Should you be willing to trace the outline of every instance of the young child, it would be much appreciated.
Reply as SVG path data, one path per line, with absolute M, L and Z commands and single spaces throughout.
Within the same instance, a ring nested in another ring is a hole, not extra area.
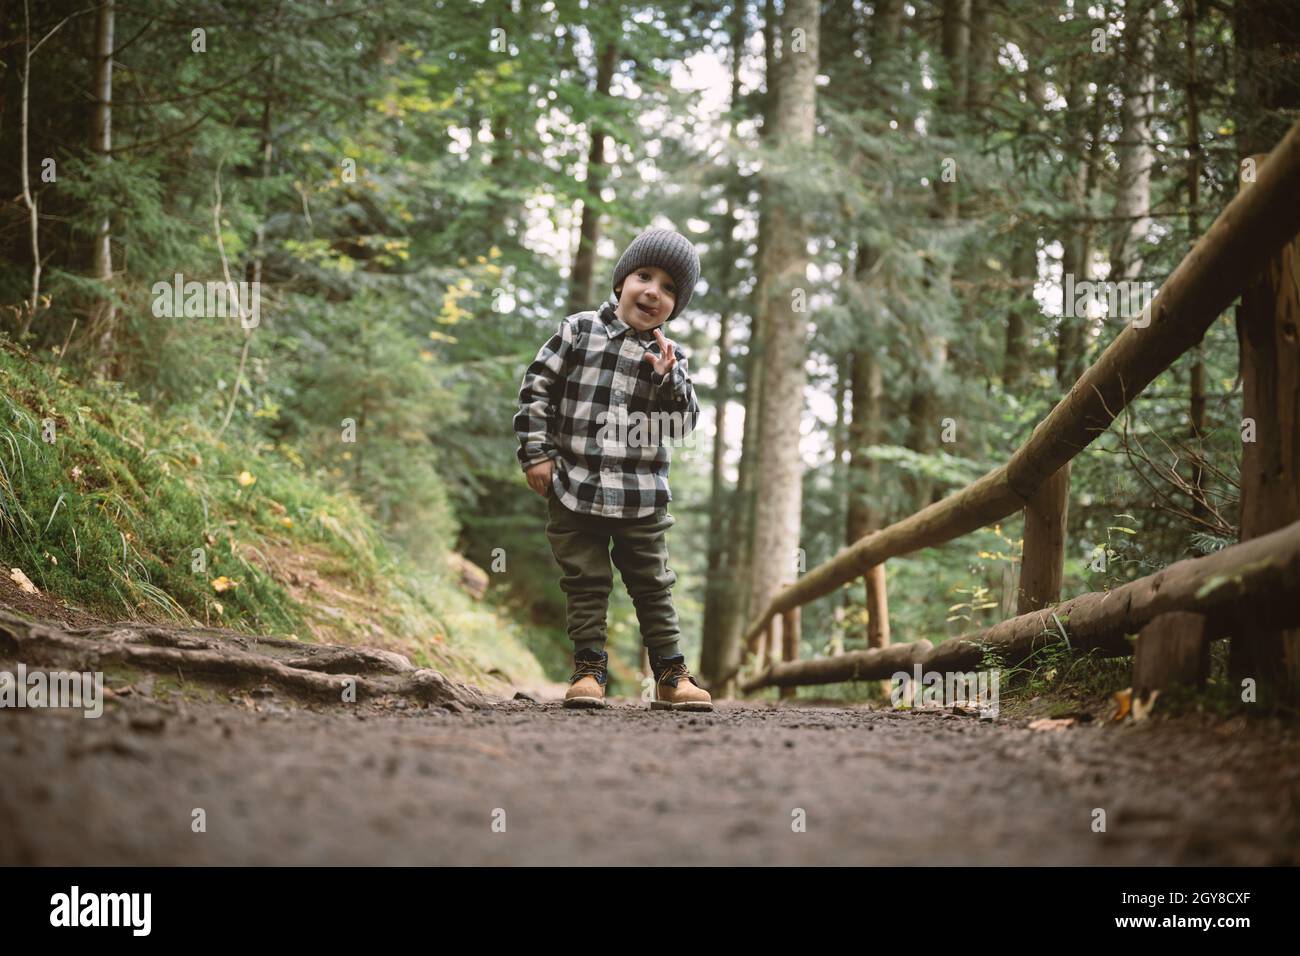
M 699 258 L 690 240 L 671 230 L 651 229 L 638 236 L 624 251 L 613 272 L 613 295 L 597 310 L 570 314 L 540 351 L 524 375 L 514 425 L 520 443 L 518 457 L 530 487 L 548 500 L 547 536 L 563 573 L 560 586 L 567 596 L 567 632 L 574 645 L 575 670 L 564 703 L 565 707 L 604 707 L 607 678 L 606 615 L 613 581 L 609 549 L 634 605 L 656 683 L 651 709 L 713 710 L 711 697 L 688 671 L 679 645 L 680 631 L 670 591 L 677 578 L 667 563 L 666 532 L 676 521 L 667 511 L 670 450 L 664 441 L 684 438 L 695 426 L 700 411 L 683 352 L 662 334 L 661 325 L 679 315 L 690 299 L 699 275 Z

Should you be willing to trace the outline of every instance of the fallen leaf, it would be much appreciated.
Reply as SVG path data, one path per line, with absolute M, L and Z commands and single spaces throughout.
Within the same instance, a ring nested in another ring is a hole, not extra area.
M 1157 699 L 1160 694 L 1160 689 L 1153 689 L 1149 694 L 1145 700 L 1134 697 L 1132 704 L 1132 717 L 1135 722 L 1147 719 L 1154 707 Z
M 1048 718 L 1040 718 L 1031 722 L 1028 726 L 1030 730 L 1047 731 L 1063 730 L 1071 726 L 1075 723 L 1075 718 L 1062 718 L 1058 719 Z
M 237 582 L 233 581 L 224 575 L 212 580 L 211 585 L 214 590 L 220 593 L 234 588 L 238 586 Z
M 40 594 L 39 590 L 30 580 L 20 568 L 13 568 L 10 575 L 10 579 L 15 582 L 18 587 L 22 592 L 30 594 Z
M 1132 700 L 1132 688 L 1127 688 L 1114 694 L 1113 698 L 1117 706 L 1117 711 L 1111 720 L 1118 721 L 1123 720 L 1130 712 Z

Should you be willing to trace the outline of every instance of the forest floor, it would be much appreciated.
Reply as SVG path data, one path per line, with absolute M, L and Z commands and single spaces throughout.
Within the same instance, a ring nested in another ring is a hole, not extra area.
M 1152 716 L 1139 723 L 1088 719 L 1045 725 L 1020 716 L 994 719 L 830 704 L 719 701 L 714 713 L 652 712 L 640 699 L 616 699 L 603 711 L 565 710 L 561 684 L 521 689 L 513 699 L 487 694 L 352 648 L 314 649 L 273 641 L 248 650 L 246 639 L 215 631 L 46 627 L 0 614 L 0 670 L 96 666 L 106 674 L 104 710 L 97 719 L 72 709 L 4 709 L 0 719 L 0 865 L 558 864 L 671 865 L 740 864 L 1138 864 L 1300 864 L 1300 729 L 1294 721 L 1195 714 Z M 323 698 L 313 681 L 338 681 L 353 668 L 369 669 L 356 704 Z M 182 665 L 160 663 L 158 655 L 192 655 Z

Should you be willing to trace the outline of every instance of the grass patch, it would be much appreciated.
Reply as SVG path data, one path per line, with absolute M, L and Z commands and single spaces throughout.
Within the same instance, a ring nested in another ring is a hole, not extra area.
M 497 671 L 518 680 L 540 679 L 541 670 L 516 633 L 513 622 L 462 592 L 443 565 L 415 566 L 392 546 L 355 496 L 330 490 L 293 450 L 232 429 L 221 437 L 199 419 L 159 414 L 116 382 L 75 383 L 9 342 L 0 342 L 0 559 L 67 605 L 102 618 L 206 624 L 260 634 L 292 634 L 303 638 L 385 646 L 460 679 L 486 680 Z M 326 585 L 337 607 L 319 598 L 319 589 Z M 307 578 L 304 589 L 295 593 L 294 581 Z M 285 555 L 301 556 L 292 568 Z

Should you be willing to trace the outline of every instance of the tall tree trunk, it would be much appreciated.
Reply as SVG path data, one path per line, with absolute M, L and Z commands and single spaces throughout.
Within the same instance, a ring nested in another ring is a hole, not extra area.
M 745 627 L 754 612 L 749 596 L 753 571 L 754 473 L 758 456 L 758 424 L 762 377 L 763 330 L 757 318 L 760 310 L 760 289 L 756 282 L 751 291 L 751 316 L 749 342 L 743 365 L 745 414 L 737 483 L 727 548 L 732 583 L 723 610 L 722 639 L 724 648 L 722 673 L 734 673 L 742 650 L 740 644 Z M 775 0 L 765 0 L 764 12 L 765 90 L 760 100 L 762 121 L 759 131 L 760 142 L 767 142 L 772 135 L 778 90 L 777 77 L 779 60 L 775 50 L 777 16 Z M 769 225 L 766 210 L 767 183 L 761 176 L 758 183 L 760 196 L 755 262 L 763 261 Z M 728 696 L 734 685 L 719 689 Z
M 808 228 L 802 217 L 800 204 L 789 195 L 790 171 L 775 174 L 769 164 L 764 171 L 769 186 L 765 210 L 770 224 L 759 269 L 760 303 L 759 321 L 763 339 L 755 488 L 754 553 L 763 557 L 753 563 L 750 603 L 760 614 L 781 587 L 794 579 L 800 526 L 802 467 L 798 441 L 804 400 L 807 321 L 807 311 L 795 308 L 792 291 L 806 282 Z M 786 155 L 813 149 L 819 40 L 819 6 L 817 0 L 788 0 L 782 18 L 783 50 L 773 144 Z M 804 49 L 796 49 L 793 40 L 795 30 L 802 30 Z
M 1198 13 L 1196 0 L 1185 0 L 1184 11 L 1186 32 L 1187 74 L 1186 92 L 1188 115 L 1188 213 L 1187 218 L 1189 247 L 1195 244 L 1200 234 L 1198 211 L 1199 203 L 1199 181 L 1201 160 L 1199 98 L 1196 36 Z M 1192 349 L 1189 379 L 1189 401 L 1190 439 L 1197 455 L 1203 454 L 1201 437 L 1204 433 L 1206 424 L 1205 362 L 1202 343 L 1198 342 Z M 1194 458 L 1191 477 L 1192 495 L 1191 508 L 1194 516 L 1204 518 L 1207 513 L 1204 497 L 1205 468 Z
M 264 91 L 263 108 L 260 130 L 261 178 L 265 181 L 271 177 L 273 149 L 272 115 L 281 57 L 277 52 L 272 58 Z M 226 412 L 217 433 L 222 436 L 231 422 L 244 376 L 255 326 L 245 325 L 241 314 L 241 324 L 244 336 Z M 251 287 L 260 291 L 265 257 L 266 223 L 269 217 L 268 210 L 263 210 L 255 231 L 252 259 L 244 271 L 244 280 L 255 284 Z M 362 453 L 362 447 L 357 447 L 354 460 L 355 480 L 359 487 Z M 219 223 L 214 223 L 214 228 L 219 230 Z M 364 425 L 364 410 L 360 424 Z M 223 265 L 225 259 L 223 248 Z
M 948 81 L 941 86 L 935 132 L 943 138 L 955 137 L 960 113 L 968 100 L 971 0 L 944 0 L 942 7 L 941 46 Z M 936 448 L 939 423 L 937 391 L 948 359 L 948 342 L 941 337 L 924 333 L 917 347 L 920 361 L 908 407 L 908 430 L 907 447 L 919 453 L 928 454 Z M 947 182 L 941 174 L 934 177 L 937 216 L 947 230 L 956 229 L 960 210 L 958 186 L 961 173 L 958 169 L 957 180 Z M 933 481 L 924 474 L 912 474 L 907 481 L 914 508 L 918 510 L 931 503 L 934 493 Z M 952 268 L 944 264 L 938 275 L 934 295 L 945 301 L 952 300 Z
M 587 199 L 583 204 L 579 239 L 569 286 L 568 314 L 596 307 L 599 303 L 594 301 L 592 284 L 600 218 L 598 203 L 606 172 L 605 145 L 606 134 L 598 124 L 591 125 L 591 140 L 587 166 L 586 187 Z M 611 39 L 605 42 L 598 62 L 595 93 L 595 102 L 604 103 L 608 98 L 617 59 L 617 42 Z
M 30 329 L 39 306 L 42 265 L 39 244 L 39 215 L 37 202 L 31 191 L 29 171 L 29 114 L 32 43 L 30 19 L 29 0 L 24 0 L 24 44 L 21 82 L 20 141 L 21 154 L 20 167 L 21 193 L 28 210 L 29 239 L 33 258 L 31 289 L 25 313 L 19 322 L 18 335 L 20 340 Z M 3 116 L 3 100 L 0 98 L 0 116 Z
M 833 430 L 832 486 L 835 493 L 834 519 L 838 525 L 847 528 L 848 512 L 851 497 L 850 476 L 847 459 L 849 448 L 849 422 L 844 405 L 850 394 L 849 382 L 855 353 L 849 351 L 841 354 L 835 364 L 836 371 L 835 386 L 835 418 Z M 829 649 L 832 655 L 842 654 L 844 650 L 842 629 L 833 628 Z M 837 619 L 850 602 L 850 597 L 847 590 L 841 594 L 840 608 L 836 610 Z
M 849 503 L 846 521 L 846 544 L 854 542 L 869 531 L 878 529 L 881 511 L 872 504 L 872 494 L 878 494 L 879 465 L 865 454 L 868 448 L 879 443 L 880 410 L 883 385 L 880 367 L 868 349 L 851 352 L 851 397 L 852 409 L 849 428 Z
M 1037 305 L 1033 295 L 1033 285 L 1024 286 L 1016 286 L 1012 306 L 1008 311 L 1002 376 L 1004 388 L 1012 394 L 1019 394 L 1023 389 L 1029 373 L 1029 364 L 1026 313 L 1037 314 Z M 1008 270 L 1014 282 L 1032 282 L 1037 276 L 1037 257 L 1036 242 L 1033 232 L 1016 237 Z
M 883 337 L 886 305 L 868 291 L 877 253 L 864 239 L 859 242 L 853 267 L 855 292 L 865 313 L 859 346 L 849 353 L 848 367 L 851 405 L 849 430 L 848 503 L 844 527 L 846 545 L 883 524 L 883 509 L 872 503 L 880 493 L 880 464 L 866 456 L 866 449 L 881 442 L 883 390 L 882 369 L 873 352 Z M 901 32 L 901 4 L 896 0 L 878 0 L 874 8 L 870 32 L 871 69 L 876 88 L 886 97 L 894 94 L 891 64 L 896 58 Z M 863 575 L 867 615 L 866 642 L 871 648 L 889 644 L 889 626 L 884 565 L 869 568 Z
M 1032 498 L 1026 514 L 1026 529 L 1018 606 L 1042 605 L 1059 596 L 1070 505 L 1070 465 L 1068 461 Z M 1070 194 L 1081 219 L 1086 220 L 1095 179 L 1101 124 L 1102 90 L 1089 101 L 1087 80 L 1077 62 L 1071 66 L 1069 93 L 1066 97 L 1066 110 L 1080 121 L 1087 116 L 1087 126 L 1080 122 L 1073 123 L 1076 166 L 1069 179 Z M 1065 317 L 1066 303 L 1062 302 L 1061 328 L 1057 338 L 1057 381 L 1063 389 L 1070 389 L 1086 368 L 1088 351 L 1088 315 Z M 1072 228 L 1067 228 L 1062 241 L 1061 278 L 1073 273 L 1076 281 L 1085 281 L 1091 273 L 1092 233 L 1085 220 Z M 1040 600 L 1047 593 L 1048 601 Z
M 1254 436 L 1243 444 L 1241 471 L 1240 541 L 1250 540 L 1300 520 L 1300 346 L 1295 335 L 1300 315 L 1300 236 L 1274 255 L 1263 275 L 1243 293 L 1237 311 L 1243 386 L 1243 418 L 1254 424 Z M 1249 621 L 1241 621 L 1230 643 L 1230 673 L 1235 684 L 1248 677 L 1260 683 L 1290 685 L 1287 690 L 1300 691 L 1300 630 L 1268 631 Z
M 969 56 L 971 33 L 971 0 L 943 0 L 941 48 L 950 83 L 948 94 L 943 98 L 946 111 L 951 115 L 967 102 L 969 86 Z
M 846 403 L 851 394 L 850 381 L 854 359 L 854 352 L 842 352 L 834 364 L 836 369 L 834 394 L 835 408 L 835 420 L 833 426 L 833 455 L 831 480 L 835 493 L 835 505 L 834 514 L 838 524 L 846 524 L 850 500 L 848 454 L 850 446 L 849 425 Z
M 96 102 L 91 147 L 103 164 L 112 163 L 112 69 L 115 15 L 114 0 L 101 0 L 97 11 L 95 51 L 95 84 Z M 116 313 L 110 292 L 92 307 L 91 329 L 97 337 L 101 372 L 108 373 L 112 366 Z M 110 220 L 106 216 L 98 227 L 93 246 L 92 275 L 105 284 L 112 284 L 112 262 Z
M 264 96 L 260 133 L 260 151 L 261 157 L 260 176 L 264 181 L 269 180 L 272 174 L 274 149 L 272 130 L 272 114 L 281 58 L 279 52 L 273 55 Z M 263 210 L 256 228 L 253 255 L 249 278 L 259 284 L 262 280 L 262 274 L 265 255 L 266 223 L 269 217 L 269 210 Z
M 872 503 L 872 496 L 879 494 L 879 464 L 866 456 L 866 449 L 880 442 L 881 404 L 883 393 L 883 381 L 880 367 L 869 348 L 852 352 L 852 410 L 849 434 L 849 506 L 845 529 L 846 545 L 881 527 L 882 509 Z M 865 605 L 868 610 L 866 642 L 870 648 L 889 644 L 889 629 L 883 567 L 872 567 L 864 573 Z M 859 260 L 860 272 L 869 267 L 869 260 L 862 259 L 860 249 Z
M 1118 147 L 1119 168 L 1114 210 L 1116 226 L 1109 254 L 1110 268 L 1109 281 L 1134 280 L 1140 275 L 1144 259 L 1142 245 L 1150 228 L 1151 172 L 1154 161 L 1151 120 L 1154 109 L 1154 73 L 1155 9 L 1150 0 L 1132 0 L 1131 9 L 1126 7 L 1123 40 L 1123 71 L 1121 117 L 1123 129 Z
M 1239 158 L 1268 153 L 1282 137 L 1294 120 L 1294 110 L 1300 103 L 1300 69 L 1297 65 L 1300 43 L 1296 36 L 1300 7 L 1291 0 L 1237 0 L 1234 17 L 1236 92 L 1231 113 L 1238 124 L 1237 145 Z
M 704 630 L 700 654 L 700 675 L 714 685 L 734 656 L 726 645 L 726 629 L 721 626 L 726 617 L 728 599 L 735 587 L 733 555 L 728 553 L 725 517 L 729 511 L 734 517 L 736 501 L 733 495 L 728 508 L 728 495 L 723 469 L 727 454 L 727 408 L 732 399 L 731 364 L 733 310 L 729 303 L 723 307 L 718 334 L 718 380 L 714 407 L 713 462 L 709 493 L 709 570 L 704 595 Z M 737 2 L 731 10 L 731 109 L 736 109 L 740 99 L 740 63 L 745 51 L 745 5 Z M 723 200 L 722 231 L 726 243 L 730 243 L 737 199 L 730 188 Z M 723 254 L 723 276 L 718 290 L 728 298 L 732 295 L 734 258 Z M 731 141 L 735 131 L 728 120 L 725 139 Z
M 969 113 L 976 114 L 988 105 L 994 62 L 994 44 L 992 30 L 992 0 L 971 0 L 970 16 L 969 65 L 968 72 L 966 106 Z
M 1088 281 L 1091 275 L 1092 237 L 1086 214 L 1094 185 L 1094 173 L 1098 154 L 1097 145 L 1104 98 L 1100 93 L 1090 99 L 1085 81 L 1076 63 L 1067 96 L 1067 109 L 1073 126 L 1078 132 L 1072 138 L 1070 159 L 1075 165 L 1068 171 L 1067 192 L 1080 218 L 1079 223 L 1066 226 L 1062 239 L 1062 282 L 1068 274 L 1077 282 Z M 1088 347 L 1089 317 L 1085 314 L 1066 318 L 1063 301 L 1063 314 L 1058 336 L 1056 372 L 1058 384 L 1068 388 L 1085 370 Z
M 1252 286 L 1243 292 L 1237 312 L 1243 387 L 1243 417 L 1255 423 L 1254 441 L 1244 442 L 1242 455 L 1240 537 L 1245 542 L 1300 518 L 1300 355 L 1294 330 L 1300 322 L 1300 243 L 1299 239 L 1282 248 Z M 1254 157 L 1257 165 L 1288 128 L 1300 103 L 1300 6 L 1284 0 L 1261 0 L 1237 5 L 1234 23 L 1237 75 L 1238 152 L 1242 159 Z M 1279 687 L 1289 694 L 1300 692 L 1300 630 L 1266 630 L 1245 619 L 1238 624 L 1230 642 L 1229 673 L 1235 684 L 1246 678 Z

